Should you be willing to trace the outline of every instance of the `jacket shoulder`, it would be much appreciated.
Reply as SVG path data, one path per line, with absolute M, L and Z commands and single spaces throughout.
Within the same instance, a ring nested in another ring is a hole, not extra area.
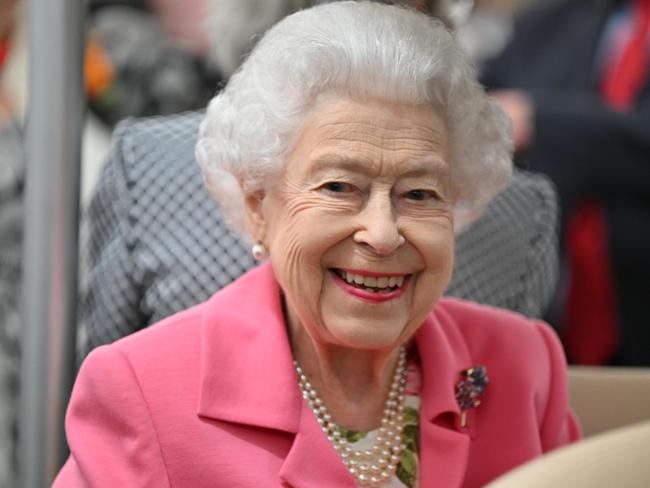
M 192 169 L 191 173 L 200 174 L 194 159 L 194 150 L 198 136 L 199 125 L 204 116 L 203 112 L 188 112 L 176 115 L 126 119 L 117 126 L 112 137 L 113 155 L 109 160 L 116 160 L 122 167 L 131 188 L 141 191 L 137 186 L 144 180 L 151 185 L 149 174 L 155 174 L 173 182 L 173 172 L 165 173 L 166 169 L 173 167 L 180 171 L 186 168 Z
M 145 141 L 149 139 L 157 141 L 162 140 L 170 142 L 178 140 L 187 140 L 188 137 L 195 142 L 197 138 L 199 126 L 205 115 L 205 112 L 185 112 L 180 114 L 139 118 L 129 118 L 119 123 L 115 130 L 115 137 L 120 137 L 133 138 Z
M 104 355 L 112 349 L 114 353 L 119 353 L 127 359 L 136 372 L 142 372 L 180 368 L 193 364 L 192 358 L 199 357 L 201 342 L 201 329 L 206 304 L 202 303 L 163 319 L 157 323 L 118 340 L 111 344 L 101 348 L 107 350 Z
M 514 366 L 520 364 L 549 364 L 549 359 L 553 362 L 564 359 L 560 342 L 554 330 L 547 324 L 539 320 L 532 320 L 518 313 L 503 309 L 455 298 L 443 298 L 434 311 L 434 315 L 447 333 L 460 335 L 467 348 L 470 355 L 476 363 L 493 362 L 496 357 L 508 358 Z

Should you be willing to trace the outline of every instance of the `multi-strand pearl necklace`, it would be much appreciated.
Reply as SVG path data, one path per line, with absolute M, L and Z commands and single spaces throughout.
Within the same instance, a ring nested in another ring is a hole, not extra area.
M 378 434 L 373 445 L 370 449 L 353 449 L 342 435 L 341 430 L 333 420 L 330 414 L 298 363 L 294 360 L 294 365 L 302 394 L 323 430 L 331 442 L 349 471 L 359 486 L 378 487 L 390 481 L 394 475 L 402 452 L 405 447 L 403 440 L 405 386 L 407 377 L 406 356 L 405 349 L 401 347 L 397 365 L 390 388 L 388 398 L 385 405 Z

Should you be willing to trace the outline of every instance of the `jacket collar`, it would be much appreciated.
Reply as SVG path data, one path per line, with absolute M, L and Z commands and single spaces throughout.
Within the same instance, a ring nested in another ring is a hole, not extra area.
M 200 416 L 294 433 L 299 431 L 302 399 L 294 372 L 289 341 L 285 331 L 279 289 L 270 265 L 266 263 L 254 269 L 215 295 L 207 302 L 202 325 L 200 387 L 198 410 Z
M 202 330 L 200 385 L 198 407 L 199 416 L 296 434 L 293 445 L 280 471 L 280 476 L 292 486 L 330 486 L 353 487 L 354 483 L 302 397 L 295 377 L 290 346 L 284 323 L 279 286 L 268 262 L 246 274 L 206 302 Z M 460 371 L 472 365 L 464 340 L 448 323 L 450 318 L 436 310 L 418 330 L 416 341 L 425 374 L 421 398 L 421 458 L 427 461 L 420 464 L 420 486 L 460 486 L 464 475 L 471 431 L 459 427 L 460 411 L 454 395 Z M 470 411 L 469 426 L 473 418 Z

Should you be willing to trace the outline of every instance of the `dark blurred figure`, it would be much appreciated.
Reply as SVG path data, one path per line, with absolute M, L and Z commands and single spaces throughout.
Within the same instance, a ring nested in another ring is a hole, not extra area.
M 650 365 L 650 329 L 647 325 L 647 308 L 650 238 L 650 80 L 648 76 L 650 45 L 650 0 L 554 0 L 540 3 L 518 19 L 512 38 L 505 50 L 486 66 L 484 80 L 511 115 L 514 124 L 519 163 L 548 174 L 558 186 L 563 209 L 565 251 L 570 271 L 564 295 L 555 323 L 562 328 L 569 356 L 573 362 L 587 364 Z
M 199 0 L 90 0 L 90 33 L 87 45 L 86 66 L 86 77 L 90 108 L 110 127 L 125 117 L 169 114 L 189 110 L 203 108 L 215 93 L 222 80 L 221 74 L 207 58 L 208 45 L 207 32 L 202 23 L 205 17 L 205 1 Z

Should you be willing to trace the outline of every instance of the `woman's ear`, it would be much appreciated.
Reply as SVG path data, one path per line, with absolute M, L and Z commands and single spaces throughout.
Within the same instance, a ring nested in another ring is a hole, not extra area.
M 246 195 L 245 199 L 247 219 L 247 222 L 253 238 L 256 242 L 264 243 L 266 235 L 267 222 L 264 214 L 263 205 L 264 199 L 266 195 L 264 191 L 260 190 Z

